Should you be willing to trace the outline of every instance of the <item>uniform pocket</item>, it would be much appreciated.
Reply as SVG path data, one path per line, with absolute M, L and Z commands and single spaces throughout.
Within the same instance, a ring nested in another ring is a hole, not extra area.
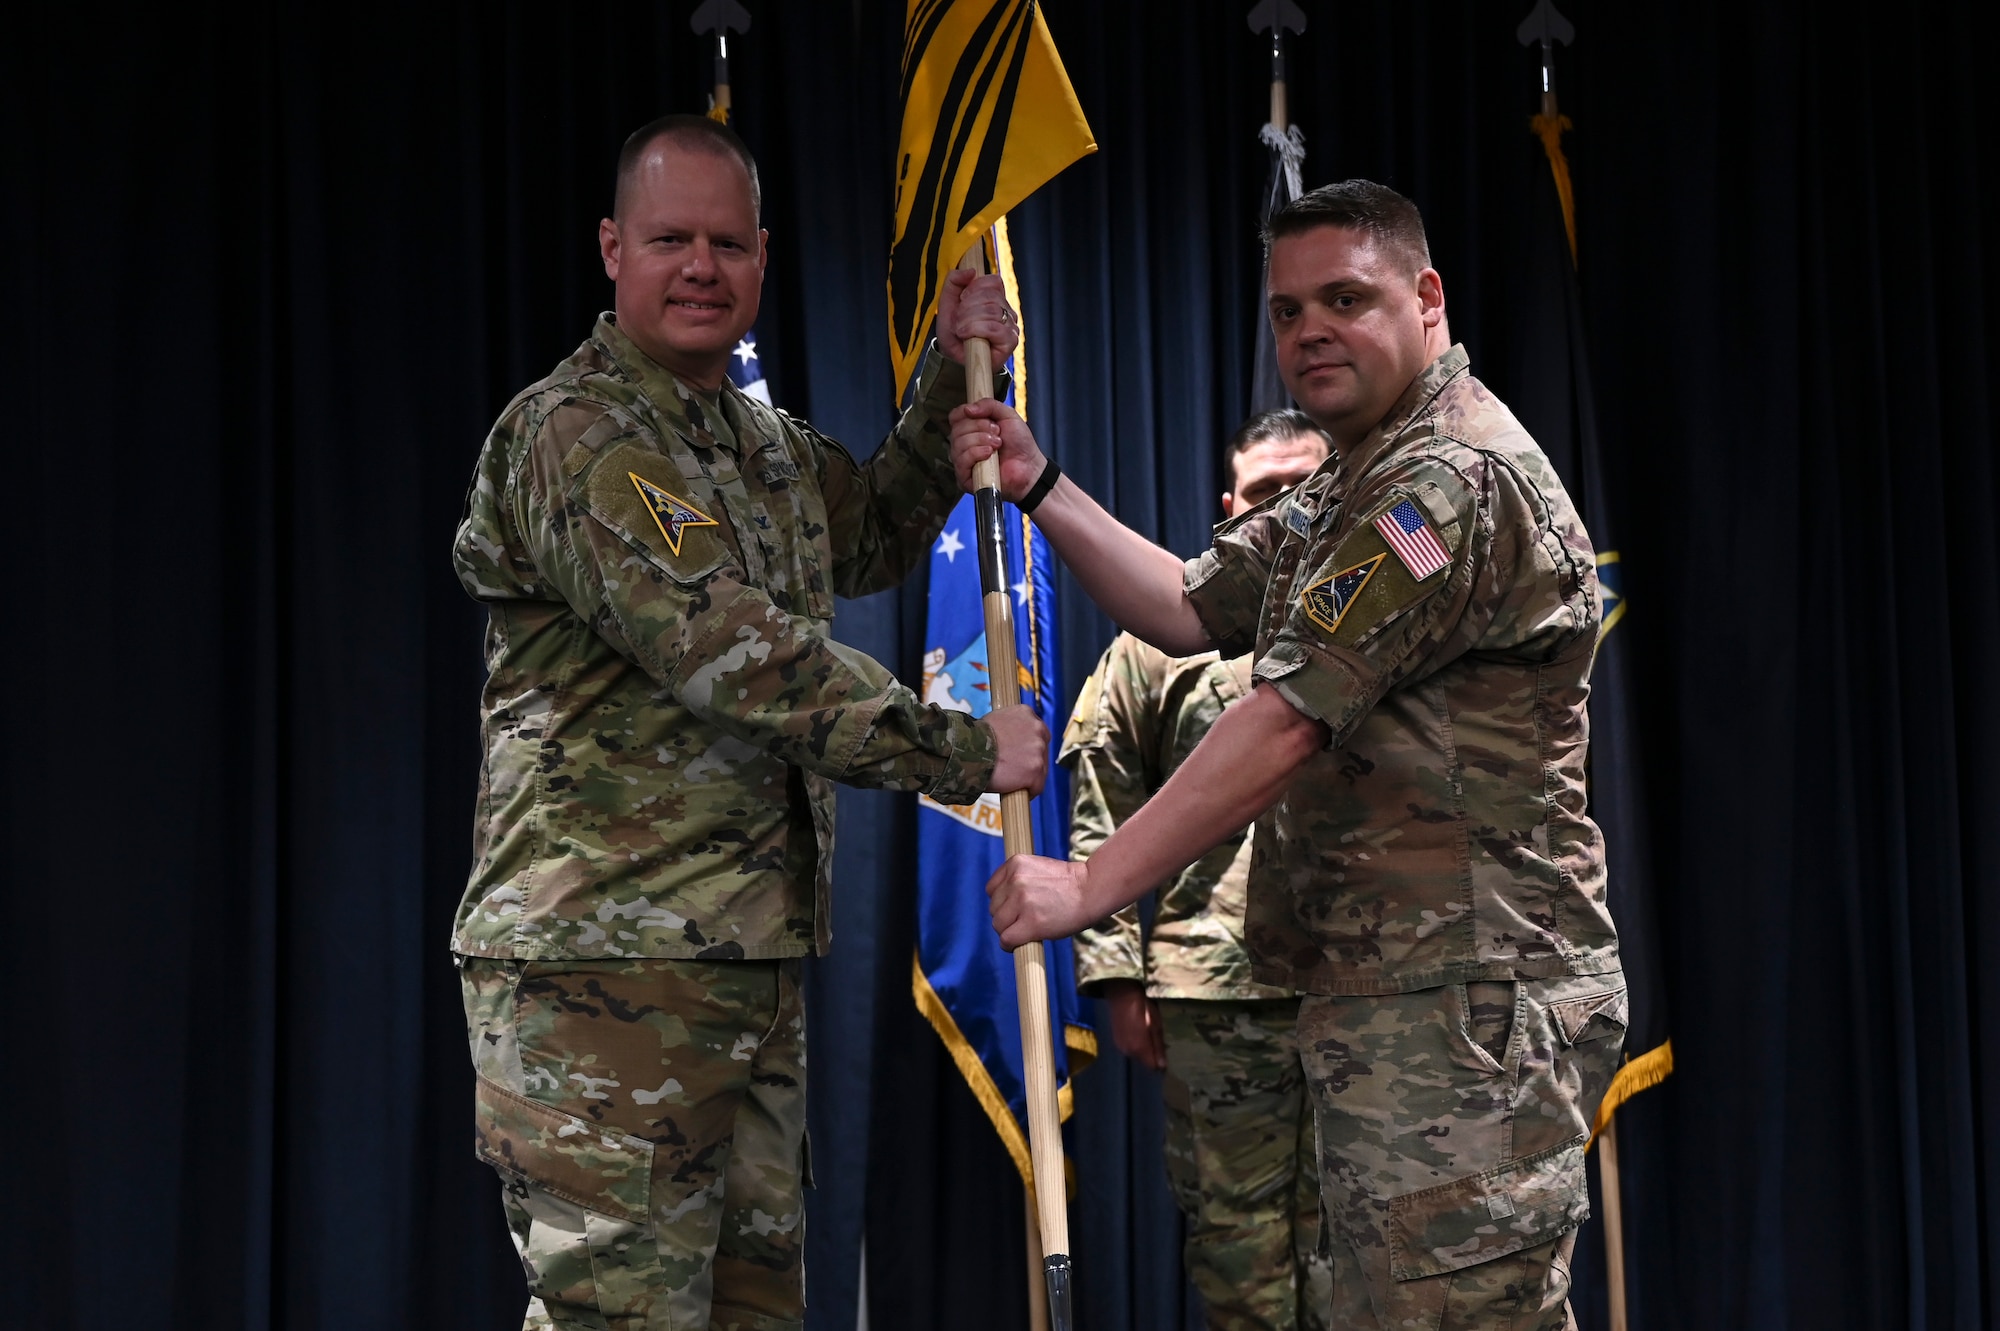
M 1550 1003 L 1547 1008 L 1552 1028 L 1570 1047 L 1622 1036 L 1627 1027 L 1629 1008 L 1628 990 L 1622 985 L 1615 988 Z
M 1471 1043 L 1488 1056 L 1495 1071 L 1506 1072 L 1518 1010 L 1518 983 L 1508 981 L 1470 981 L 1461 986 L 1464 1001 L 1466 1034 Z
M 1561 1146 L 1509 1162 L 1483 1173 L 1389 1200 L 1389 1233 L 1392 1276 L 1400 1282 L 1455 1271 L 1551 1241 L 1588 1217 L 1584 1170 L 1584 1136 Z
M 646 1141 L 620 1134 L 542 1104 L 481 1077 L 476 1082 L 476 1154 L 499 1171 L 522 1180 L 541 1191 L 596 1213 L 635 1225 L 647 1224 L 654 1147 Z

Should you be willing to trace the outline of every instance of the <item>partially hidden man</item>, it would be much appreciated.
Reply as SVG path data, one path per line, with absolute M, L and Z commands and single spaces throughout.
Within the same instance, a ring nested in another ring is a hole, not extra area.
M 1075 935 L 1075 972 L 1080 991 L 1103 1000 L 1120 1051 L 1164 1076 L 1167 1171 L 1177 1202 L 1187 1217 L 1184 1263 L 1213 1331 L 1324 1331 L 1327 1296 L 1326 1264 L 1317 1257 L 1319 1197 L 1312 1118 L 1295 1035 L 1299 998 L 1293 990 L 1256 981 L 1242 933 L 1252 845 L 1247 834 L 1226 839 L 1160 887 L 1149 927 L 1133 905 Z M 1224 709 L 1250 692 L 1251 657 L 1170 657 L 1128 633 L 1120 633 L 1084 685 L 1066 733 L 1060 760 L 1072 770 L 1071 859 L 1085 862 L 1184 762 Z M 1329 439 L 1299 410 L 1278 410 L 1253 416 L 1232 434 L 1223 453 L 1231 488 L 1221 496 L 1224 516 L 1254 507 L 1307 477 L 1328 456 Z
M 985 336 L 999 361 L 1017 341 L 998 279 L 953 279 L 913 406 L 865 465 L 813 429 L 740 393 L 725 380 L 726 362 L 757 313 L 766 255 L 754 161 L 730 131 L 702 117 L 667 117 L 635 132 L 620 154 L 614 215 L 600 224 L 600 248 L 616 301 L 573 355 L 507 405 L 481 454 L 454 554 L 463 585 L 490 608 L 476 858 L 454 930 L 477 1078 L 477 1152 L 495 1168 L 532 1293 L 526 1325 L 568 1328 L 800 1328 L 804 1319 L 805 1035 L 798 960 L 828 947 L 834 783 L 924 792 L 950 803 L 1042 784 L 1047 735 L 1028 707 L 998 710 L 980 721 L 924 703 L 880 665 L 827 636 L 835 595 L 860 596 L 897 584 L 924 556 L 958 498 L 946 434 L 947 412 L 964 400 L 963 339 Z
M 1005 496 L 1042 495 L 1033 517 L 1089 593 L 1117 622 L 1171 654 L 1255 652 L 1250 695 L 1226 710 L 1161 791 L 1081 864 L 1030 857 L 1013 858 L 989 883 L 995 924 L 1006 945 L 1068 934 L 1130 902 L 1257 818 L 1245 928 L 1257 980 L 1302 991 L 1296 1034 L 1314 1102 L 1336 1326 L 1347 1328 L 1558 1328 L 1568 1326 L 1569 1257 L 1587 1208 L 1583 1150 L 1623 1040 L 1627 997 L 1607 902 L 1602 837 L 1585 810 L 1586 696 L 1601 612 L 1592 547 L 1569 497 L 1535 441 L 1478 380 L 1448 333 L 1443 292 L 1415 205 L 1383 186 L 1357 180 L 1312 191 L 1275 213 L 1268 226 L 1268 308 L 1286 388 L 1335 443 L 1335 457 L 1286 496 L 1223 524 L 1209 551 L 1187 564 L 1121 526 L 1067 478 L 1053 475 L 1025 425 L 996 403 L 970 404 L 953 417 L 960 478 L 998 447 Z

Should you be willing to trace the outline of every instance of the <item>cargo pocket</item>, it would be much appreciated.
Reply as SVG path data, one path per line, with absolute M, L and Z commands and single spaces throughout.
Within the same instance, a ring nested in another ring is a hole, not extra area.
M 1584 1167 L 1585 1137 L 1578 1137 L 1560 1147 L 1518 1159 L 1478 1175 L 1389 1200 L 1389 1233 L 1392 1276 L 1399 1281 L 1415 1280 L 1458 1270 L 1552 1241 L 1588 1217 Z
M 1628 990 L 1622 985 L 1547 1003 L 1546 1026 L 1555 1045 L 1552 1076 L 1563 1091 L 1563 1098 L 1575 1119 L 1564 1126 L 1573 1131 L 1590 1131 L 1599 1107 L 1616 1073 L 1625 1039 L 1629 1009 Z M 1552 1121 L 1544 1126 L 1562 1132 Z
M 1547 1008 L 1551 1024 L 1567 1045 L 1575 1046 L 1617 1037 L 1621 1042 L 1628 1023 L 1629 1001 L 1627 988 L 1621 987 L 1550 1003 Z
M 477 1154 L 504 1176 L 508 1206 L 533 1294 L 560 1309 L 594 1309 L 607 1315 L 643 1313 L 661 1289 L 661 1259 L 648 1216 L 654 1146 L 544 1105 L 481 1077 L 477 1082 Z

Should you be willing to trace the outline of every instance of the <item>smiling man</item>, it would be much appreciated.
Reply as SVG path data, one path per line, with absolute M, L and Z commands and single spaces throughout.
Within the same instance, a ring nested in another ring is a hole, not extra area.
M 1017 343 L 999 279 L 954 275 L 913 405 L 869 462 L 725 382 L 727 359 L 756 316 L 767 255 L 755 162 L 732 132 L 702 117 L 673 116 L 637 130 L 619 156 L 615 205 L 598 234 L 616 305 L 570 358 L 510 402 L 483 448 L 454 550 L 461 583 L 490 609 L 475 861 L 454 929 L 477 1079 L 478 1153 L 501 1173 L 505 1207 L 533 1292 L 526 1326 L 796 1329 L 804 1324 L 805 1030 L 799 959 L 828 947 L 834 783 L 925 792 L 951 804 L 1042 784 L 1048 735 L 1030 707 L 1001 708 L 978 720 L 924 703 L 880 665 L 828 637 L 835 595 L 860 596 L 894 585 L 924 558 L 956 502 L 946 414 L 964 400 L 963 340 L 987 337 L 997 366 Z
M 1257 818 L 1245 920 L 1256 981 L 1302 991 L 1296 1036 L 1314 1103 L 1336 1327 L 1566 1328 L 1569 1255 L 1587 1210 L 1583 1147 L 1622 1042 L 1626 998 L 1607 899 L 1601 836 L 1585 810 L 1588 676 L 1600 620 L 1593 551 L 1572 504 L 1545 456 L 1450 341 L 1443 292 L 1415 205 L 1374 182 L 1351 181 L 1311 191 L 1273 215 L 1268 230 L 1269 311 L 1282 375 L 1297 403 L 1332 437 L 1339 458 L 1285 496 L 1222 525 L 1209 551 L 1186 564 L 1119 525 L 1065 476 L 1046 489 L 1034 518 L 1086 589 L 1121 625 L 1171 654 L 1255 651 L 1250 695 L 1226 710 L 1158 794 L 1080 864 L 1017 856 L 989 884 L 995 924 L 1007 945 L 1069 934 L 1127 904 Z M 954 455 L 962 476 L 998 448 L 1005 495 L 1029 494 L 1048 465 L 1025 427 L 1003 407 L 983 402 L 954 414 Z

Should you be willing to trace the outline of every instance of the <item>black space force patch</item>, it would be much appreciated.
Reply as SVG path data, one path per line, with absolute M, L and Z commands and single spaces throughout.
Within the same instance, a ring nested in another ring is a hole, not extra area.
M 1309 617 L 1331 634 L 1337 629 L 1344 615 L 1387 557 L 1385 551 L 1307 587 L 1301 594 L 1300 602 Z
M 647 481 L 635 473 L 627 473 L 653 517 L 672 554 L 680 556 L 683 534 L 689 527 L 718 526 L 715 520 L 700 512 L 684 501 Z

